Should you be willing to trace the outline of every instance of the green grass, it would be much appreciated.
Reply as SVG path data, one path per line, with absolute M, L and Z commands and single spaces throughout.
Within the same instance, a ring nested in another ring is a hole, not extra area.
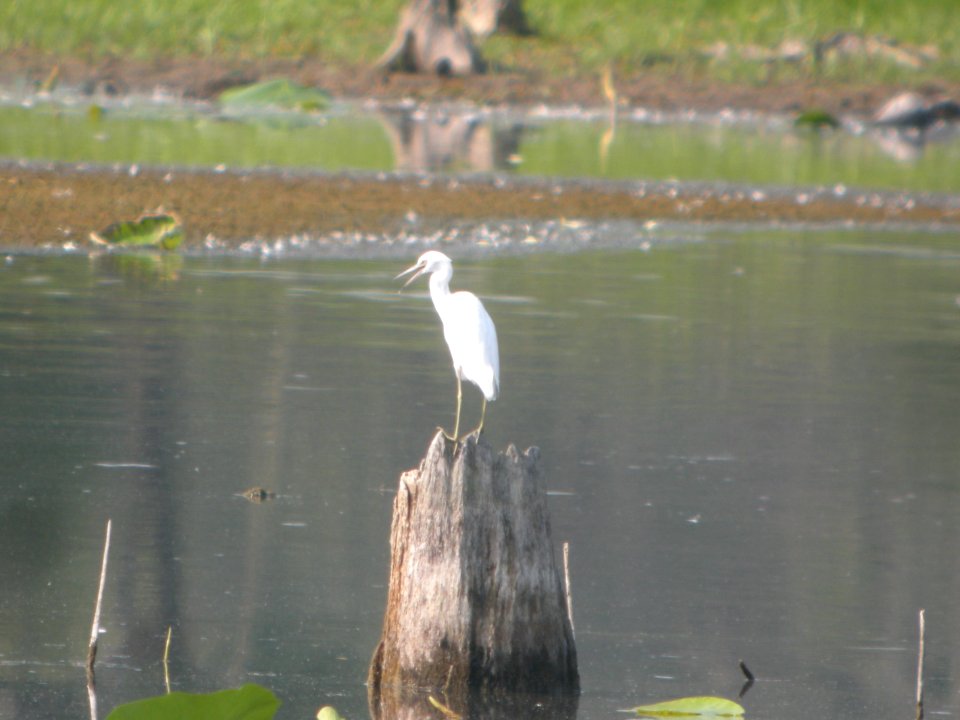
M 960 3 L 955 0 L 783 0 L 759 3 L 751 0 L 526 0 L 525 9 L 538 35 L 532 38 L 492 38 L 483 49 L 488 58 L 503 66 L 540 67 L 559 75 L 593 72 L 610 62 L 622 73 L 658 66 L 692 72 L 703 70 L 698 50 L 722 40 L 735 46 L 751 45 L 775 46 L 786 38 L 814 41 L 841 30 L 884 35 L 910 45 L 935 45 L 941 58 L 922 74 L 960 79 Z M 8 0 L 0 6 L 0 51 L 28 48 L 57 55 L 158 57 L 219 56 L 230 58 L 294 58 L 313 56 L 332 63 L 355 64 L 375 61 L 390 39 L 403 0 Z M 890 62 L 853 63 L 829 70 L 856 79 L 889 81 L 918 76 L 916 72 L 896 68 Z M 749 82 L 759 63 L 734 62 L 706 66 L 709 75 Z
M 27 48 L 55 54 L 72 54 L 88 57 L 125 54 L 140 58 L 222 55 L 231 58 L 295 58 L 310 55 L 350 63 L 376 58 L 389 40 L 401 4 L 400 0 L 351 0 L 159 0 L 9 0 L 0 7 L 0 51 Z

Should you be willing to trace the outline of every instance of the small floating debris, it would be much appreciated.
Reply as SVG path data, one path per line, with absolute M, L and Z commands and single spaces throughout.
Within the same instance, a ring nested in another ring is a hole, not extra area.
M 260 503 L 268 500 L 275 499 L 276 495 L 275 493 L 258 486 L 255 486 L 243 491 L 240 495 L 251 502 Z
M 431 705 L 441 712 L 444 716 L 453 720 L 461 720 L 463 716 L 452 709 L 435 698 L 434 696 L 430 695 L 428 699 Z
M 316 716 L 317 720 L 343 720 L 342 716 L 338 712 L 333 706 L 323 706 L 317 711 Z
M 96 244 L 115 247 L 157 247 L 167 250 L 175 250 L 183 240 L 183 233 L 180 218 L 174 214 L 159 210 L 141 215 L 137 220 L 116 222 L 97 232 L 91 232 L 89 238 Z

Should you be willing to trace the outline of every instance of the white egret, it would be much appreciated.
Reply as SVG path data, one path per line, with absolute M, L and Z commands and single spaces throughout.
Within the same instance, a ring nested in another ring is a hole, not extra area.
M 443 325 L 444 336 L 450 352 L 457 381 L 456 419 L 452 436 L 443 431 L 446 437 L 456 442 L 458 437 L 462 399 L 462 380 L 466 379 L 476 385 L 484 395 L 480 423 L 474 432 L 480 432 L 483 427 L 487 402 L 495 400 L 499 393 L 499 356 L 496 330 L 492 320 L 480 301 L 474 294 L 464 291 L 450 292 L 449 285 L 453 272 L 451 259 L 439 251 L 427 251 L 419 257 L 416 264 L 399 274 L 395 279 L 413 273 L 402 288 L 409 285 L 422 274 L 430 274 L 429 286 L 431 298 Z

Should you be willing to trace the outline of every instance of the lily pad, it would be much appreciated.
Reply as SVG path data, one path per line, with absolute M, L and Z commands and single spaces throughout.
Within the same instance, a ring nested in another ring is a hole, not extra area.
M 642 716 L 659 718 L 664 717 L 688 717 L 692 716 L 711 717 L 738 717 L 744 714 L 744 708 L 737 703 L 724 698 L 707 696 L 697 696 L 677 699 L 654 704 L 635 707 L 623 712 L 632 712 Z
M 272 720 L 281 703 L 270 690 L 255 684 L 247 684 L 239 688 L 204 694 L 196 694 L 177 692 L 132 702 L 118 706 L 107 716 L 107 720 Z
M 153 246 L 168 250 L 172 250 L 179 246 L 183 238 L 183 234 L 180 219 L 175 214 L 162 212 L 141 215 L 137 220 L 116 222 L 101 230 L 90 234 L 90 239 L 97 244 L 113 246 Z
M 222 105 L 229 108 L 257 108 L 272 107 L 284 109 L 304 111 L 316 111 L 326 109 L 330 104 L 330 94 L 318 89 L 305 87 L 287 79 L 276 79 L 228 89 L 220 93 L 219 100 Z

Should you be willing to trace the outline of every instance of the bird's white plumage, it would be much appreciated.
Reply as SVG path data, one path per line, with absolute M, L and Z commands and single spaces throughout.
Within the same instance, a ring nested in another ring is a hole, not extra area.
M 455 371 L 463 378 L 478 386 L 488 401 L 494 401 L 499 393 L 499 354 L 495 326 L 479 299 L 474 294 L 464 291 L 450 293 L 437 282 L 438 275 L 434 274 L 430 281 L 431 296 L 443 325 L 444 337 L 450 351 Z
M 484 414 L 486 402 L 498 398 L 500 385 L 498 340 L 494 323 L 478 298 L 472 293 L 464 291 L 450 293 L 449 284 L 453 273 L 452 262 L 449 257 L 438 251 L 429 251 L 420 256 L 416 264 L 398 276 L 414 273 L 404 287 L 423 274 L 430 274 L 429 286 L 431 298 L 443 325 L 444 337 L 449 349 L 458 383 L 457 423 L 455 427 L 454 437 L 459 426 L 459 380 L 464 379 L 476 385 L 484 395 Z M 480 428 L 484 422 L 482 414 Z

